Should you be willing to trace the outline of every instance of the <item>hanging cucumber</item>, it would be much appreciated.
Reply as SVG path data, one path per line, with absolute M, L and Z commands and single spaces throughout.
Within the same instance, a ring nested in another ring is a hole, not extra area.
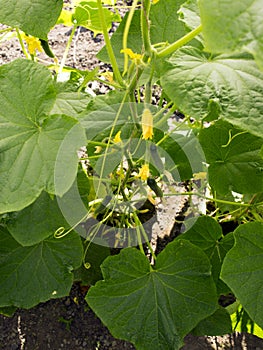
M 48 56 L 51 58 L 55 58 L 55 56 L 51 49 L 47 40 L 39 39 L 42 47 L 44 51 L 47 55 Z
M 147 180 L 147 184 L 155 193 L 157 197 L 163 197 L 163 193 L 161 189 L 157 184 L 154 178 L 148 178 Z

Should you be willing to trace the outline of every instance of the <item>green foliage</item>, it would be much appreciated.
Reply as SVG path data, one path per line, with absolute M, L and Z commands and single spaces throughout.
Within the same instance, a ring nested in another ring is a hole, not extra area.
M 165 250 L 157 258 L 155 266 L 152 268 L 147 259 L 143 254 L 133 248 L 124 249 L 118 256 L 107 258 L 102 265 L 104 281 L 99 282 L 89 290 L 87 297 L 88 302 L 111 331 L 114 336 L 128 340 L 135 344 L 138 349 L 176 349 L 180 347 L 184 336 L 201 320 L 215 311 L 217 302 L 214 285 L 212 281 L 209 261 L 201 249 L 183 240 L 179 240 L 168 245 Z M 191 317 L 183 317 L 191 311 Z
M 34 245 L 24 247 L 17 242 L 6 229 L 0 228 L 0 270 L 1 280 L 0 307 L 15 306 L 29 308 L 41 302 L 46 301 L 52 298 L 56 298 L 68 295 L 73 281 L 73 270 L 81 265 L 82 248 L 79 236 L 76 234 L 60 239 L 56 239 L 52 236 Z
M 213 119 L 222 118 L 228 121 L 236 126 L 246 130 L 260 137 L 263 135 L 263 121 L 262 117 L 263 99 L 262 91 L 263 87 L 263 73 L 259 71 L 253 59 L 248 55 L 239 55 L 235 56 L 225 55 L 214 56 L 199 49 L 187 47 L 180 50 L 173 55 L 168 61 L 168 65 L 164 65 L 160 73 L 161 79 L 161 83 L 166 93 L 184 113 L 196 119 L 204 119 L 211 114 L 211 103 L 214 103 L 218 107 Z
M 63 2 L 62 0 L 39 0 L 32 5 L 31 1 L 24 0 L 20 1 L 16 0 L 0 0 L 0 7 L 1 8 L 0 15 L 0 23 L 15 27 L 17 27 L 22 30 L 26 33 L 39 38 L 46 40 L 47 39 L 47 35 L 52 27 L 55 25 L 60 13 L 62 8 Z
M 203 320 L 193 329 L 191 333 L 198 336 L 211 335 L 222 335 L 227 334 L 232 332 L 232 328 L 231 321 L 229 315 L 229 313 L 223 308 L 221 307 L 215 311 L 215 313 Z
M 203 34 L 205 38 L 206 44 L 205 46 L 207 50 L 214 53 L 225 52 L 237 52 L 243 50 L 252 53 L 259 67 L 263 68 L 262 54 L 263 44 L 263 30 L 261 18 L 263 13 L 262 4 L 260 0 L 251 1 L 249 0 L 242 0 L 234 3 L 230 0 L 220 3 L 216 0 L 199 0 L 200 11 L 203 28 Z
M 249 193 L 258 193 L 263 191 L 263 160 L 260 155 L 260 150 L 262 146 L 262 138 L 257 137 L 234 127 L 230 124 L 222 121 L 217 121 L 210 127 L 201 131 L 199 139 L 205 153 L 207 161 L 209 165 L 208 171 L 210 184 L 217 193 L 223 195 L 231 193 L 233 191 L 244 194 Z
M 104 0 L 75 1 L 62 9 L 62 1 L 39 1 L 33 6 L 30 0 L 0 1 L 0 23 L 5 24 L 2 34 L 11 31 L 17 36 L 26 59 L 18 59 L 0 68 L 0 313 L 11 316 L 17 307 L 28 308 L 46 300 L 67 295 L 74 280 L 91 286 L 85 300 L 116 337 L 130 341 L 139 349 L 180 349 L 185 334 L 220 335 L 239 329 L 262 335 L 263 311 L 261 302 L 263 261 L 263 75 L 262 8 L 259 1 L 220 2 L 213 0 L 186 1 L 160 0 L 155 3 L 149 0 L 134 1 L 110 40 L 108 33 L 113 21 L 121 20 L 116 1 Z M 156 220 L 159 200 L 164 207 L 171 196 L 188 200 L 190 216 L 185 223 L 186 230 L 157 254 L 153 247 L 152 227 Z M 111 65 L 112 70 L 102 74 L 97 67 L 88 72 L 64 65 L 78 25 L 103 34 L 106 44 L 97 57 Z M 71 33 L 61 62 L 50 54 L 46 66 L 39 63 L 37 49 L 41 41 L 47 43 L 47 34 L 57 22 L 71 27 Z M 88 83 L 94 80 L 108 84 L 113 91 L 94 97 L 89 94 Z M 237 300 L 227 307 L 219 305 L 220 297 L 230 294 Z M 202 201 L 205 211 L 194 205 L 196 198 Z M 187 192 L 177 191 L 175 185 L 183 188 L 182 180 Z M 152 105 L 153 97 L 158 101 Z
M 222 267 L 221 278 L 229 285 L 253 321 L 255 321 L 263 329 L 263 314 L 261 298 L 263 285 L 262 283 L 263 265 L 263 224 L 258 222 L 251 222 L 237 228 L 234 233 L 235 241 L 235 245 L 227 254 Z

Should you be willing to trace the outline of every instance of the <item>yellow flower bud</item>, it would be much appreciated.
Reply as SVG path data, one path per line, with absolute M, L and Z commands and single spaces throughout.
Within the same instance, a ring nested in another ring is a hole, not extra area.
M 148 164 L 144 164 L 141 168 L 139 172 L 138 178 L 139 177 L 142 179 L 140 180 L 146 181 L 149 176 L 150 172 L 149 170 L 149 166 Z
M 101 153 L 102 149 L 102 147 L 100 146 L 95 146 L 95 149 L 94 154 L 98 154 Z
M 113 140 L 114 143 L 120 143 L 122 141 L 120 136 L 121 134 L 121 130 L 119 131 L 118 132 L 115 136 Z
M 153 118 L 152 114 L 150 110 L 146 108 L 147 109 L 144 109 L 142 116 L 142 131 L 143 135 L 142 138 L 146 140 L 148 139 L 152 139 L 153 135 Z

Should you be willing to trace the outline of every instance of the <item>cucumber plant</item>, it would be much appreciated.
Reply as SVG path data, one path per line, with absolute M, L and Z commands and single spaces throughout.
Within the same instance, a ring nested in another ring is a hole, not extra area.
M 215 335 L 229 333 L 236 329 L 248 330 L 262 337 L 263 309 L 261 299 L 263 288 L 263 64 L 263 28 L 261 24 L 263 12 L 260 0 L 235 2 L 227 0 L 222 3 L 215 0 L 134 0 L 122 20 L 115 0 L 85 0 L 63 5 L 63 0 L 39 0 L 33 7 L 31 1 L 0 0 L 0 23 L 4 24 L 1 35 L 14 30 L 25 56 L 0 67 L 0 277 L 0 312 L 10 315 L 17 307 L 29 309 L 40 302 L 68 295 L 74 279 L 90 285 L 86 301 L 114 336 L 132 342 L 137 349 L 180 349 L 186 334 Z M 158 203 L 165 204 L 169 197 L 181 199 L 187 197 L 193 216 L 185 221 L 185 230 L 157 254 L 154 248 L 152 234 Z M 110 65 L 111 69 L 102 74 L 98 69 L 83 71 L 65 65 L 71 42 L 79 25 L 104 35 L 105 46 L 97 55 L 100 60 Z M 58 22 L 71 27 L 71 34 L 60 63 L 48 46 L 48 34 Z M 110 86 L 110 92 L 94 97 L 88 94 L 87 85 L 93 79 Z M 45 65 L 37 58 L 42 46 L 52 61 Z M 200 213 L 193 203 L 194 196 L 206 203 L 206 210 Z M 234 302 L 224 308 L 219 300 L 231 294 Z M 111 38 L 108 33 L 113 21 L 122 21 Z M 180 192 L 176 185 L 186 183 L 188 189 Z M 157 102 L 153 103 L 153 92 L 158 89 Z M 179 113 L 184 117 L 170 120 Z

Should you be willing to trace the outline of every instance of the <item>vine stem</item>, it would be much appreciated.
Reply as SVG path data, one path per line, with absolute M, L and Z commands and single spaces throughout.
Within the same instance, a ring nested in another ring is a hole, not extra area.
M 128 48 L 127 43 L 128 45 L 128 37 L 129 31 L 133 16 L 134 16 L 135 10 L 137 6 L 138 0 L 134 0 L 131 8 L 128 15 L 124 30 L 123 35 L 123 48 L 124 50 Z M 123 76 L 125 75 L 128 70 L 128 54 L 126 53 L 124 53 L 124 67 Z
M 197 196 L 204 199 L 208 201 L 211 201 L 216 203 L 220 203 L 224 204 L 237 206 L 242 207 L 246 207 L 246 208 L 255 206 L 255 204 L 245 203 L 233 202 L 219 199 L 205 196 L 199 193 L 195 192 L 184 192 L 180 193 L 168 193 L 163 196 L 167 196 L 169 197 L 174 196 L 180 196 L 184 195 L 191 196 Z
M 101 0 L 97 0 L 98 11 L 99 13 L 104 38 L 107 50 L 110 60 L 114 74 L 116 81 L 122 86 L 124 86 L 123 80 L 118 67 L 116 59 L 110 40 L 106 24 L 104 15 L 103 8 Z
M 151 56 L 152 48 L 151 49 L 150 34 L 150 26 L 149 17 L 150 7 L 151 5 L 150 0 L 144 0 L 142 1 L 141 20 L 141 27 L 143 43 L 145 54 L 149 57 Z
M 22 50 L 24 54 L 27 59 L 30 59 L 30 55 L 28 53 L 24 45 L 20 32 L 18 28 L 16 28 L 16 31 L 19 42 Z
M 175 42 L 168 46 L 164 49 L 156 53 L 156 56 L 159 57 L 163 57 L 167 56 L 171 54 L 181 47 L 186 44 L 197 36 L 202 30 L 202 26 L 200 24 L 199 26 L 190 32 L 185 35 Z
M 67 43 L 66 48 L 63 55 L 58 72 L 58 74 L 61 74 L 65 65 L 69 50 L 77 27 L 75 24 L 73 27 Z
M 136 225 L 136 229 L 139 246 L 141 252 L 145 255 L 145 254 L 142 243 L 141 236 L 141 232 L 143 236 L 143 237 L 154 260 L 155 261 L 157 257 L 156 256 L 150 243 L 148 239 L 147 235 L 141 222 L 139 218 L 136 213 L 133 213 L 134 217 L 134 220 Z

